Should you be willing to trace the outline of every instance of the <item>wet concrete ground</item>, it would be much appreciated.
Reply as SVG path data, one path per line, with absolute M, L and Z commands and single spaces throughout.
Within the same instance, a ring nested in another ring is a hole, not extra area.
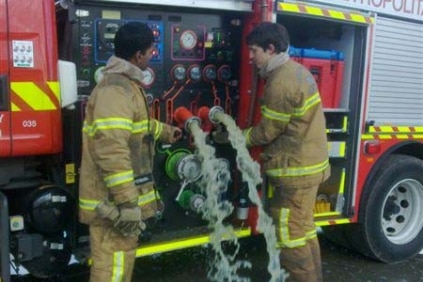
M 320 236 L 324 277 L 324 282 L 416 282 L 423 281 L 423 254 L 409 261 L 393 264 L 386 264 L 378 262 L 336 245 Z M 133 282 L 207 282 L 208 261 L 212 258 L 212 249 L 205 247 L 200 247 L 151 257 L 138 259 L 135 266 Z M 241 271 L 242 276 L 250 277 L 252 282 L 268 282 L 270 277 L 267 271 L 268 256 L 265 250 L 265 242 L 261 237 L 242 239 L 242 250 L 239 254 L 239 259 L 248 259 L 252 264 L 252 269 Z M 75 265 L 71 271 L 60 277 L 49 280 L 53 282 L 88 282 L 88 270 Z M 21 279 L 22 282 L 35 282 L 40 280 L 32 279 Z

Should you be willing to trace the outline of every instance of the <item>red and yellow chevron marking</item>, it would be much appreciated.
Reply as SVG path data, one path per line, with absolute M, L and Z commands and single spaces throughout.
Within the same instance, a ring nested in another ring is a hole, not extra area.
M 423 127 L 419 126 L 415 127 L 405 126 L 373 126 L 369 128 L 369 133 L 363 134 L 361 139 L 364 140 L 376 139 L 381 140 L 387 140 L 394 139 L 398 140 L 419 139 L 423 139 Z
M 43 83 L 25 82 L 11 82 L 11 110 L 15 112 L 22 111 L 44 111 L 60 109 L 60 91 L 59 82 L 47 82 Z
M 282 12 L 297 13 L 306 14 L 314 16 L 324 17 L 338 20 L 355 22 L 365 24 L 374 24 L 374 18 L 363 15 L 359 13 L 350 12 L 346 12 L 330 9 L 326 9 L 317 7 L 309 6 L 302 4 L 282 3 L 278 3 L 277 10 Z
M 330 225 L 345 224 L 352 223 L 352 220 L 347 218 L 343 218 L 341 219 L 325 220 L 319 221 L 315 221 L 315 225 L 318 226 L 326 226 Z

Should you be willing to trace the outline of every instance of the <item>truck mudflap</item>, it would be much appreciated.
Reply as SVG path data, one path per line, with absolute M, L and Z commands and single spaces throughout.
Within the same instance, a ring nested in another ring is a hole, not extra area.
M 9 229 L 9 223 L 8 202 L 6 196 L 0 192 L 0 282 L 9 282 L 10 277 L 9 258 Z

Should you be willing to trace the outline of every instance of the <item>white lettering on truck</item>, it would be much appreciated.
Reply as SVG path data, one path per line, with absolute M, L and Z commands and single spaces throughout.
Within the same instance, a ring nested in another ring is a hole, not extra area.
M 0 117 L 0 122 L 1 124 L 4 116 L 4 115 L 5 114 L 1 114 Z

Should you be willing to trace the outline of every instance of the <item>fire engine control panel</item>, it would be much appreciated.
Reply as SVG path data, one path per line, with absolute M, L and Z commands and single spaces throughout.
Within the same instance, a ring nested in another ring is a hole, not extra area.
M 105 9 L 88 6 L 82 6 L 78 8 L 78 22 L 75 27 L 74 37 L 73 56 L 78 58 L 78 91 L 80 95 L 89 95 L 96 84 L 102 77 L 102 70 L 114 51 L 114 37 L 119 27 L 128 22 L 135 21 L 146 23 L 152 30 L 155 38 L 154 51 L 149 68 L 144 71 L 143 85 L 148 94 L 152 117 L 174 124 L 173 111 L 180 106 L 184 106 L 195 114 L 198 108 L 205 106 L 220 106 L 232 114 L 237 101 L 238 72 L 237 68 L 239 60 L 235 54 L 235 48 L 241 44 L 239 20 L 235 16 L 221 12 L 214 14 L 184 13 L 171 13 L 135 8 L 109 8 Z
M 73 26 L 72 55 L 77 64 L 78 93 L 81 97 L 81 113 L 83 113 L 84 103 L 97 83 L 102 79 L 102 71 L 108 60 L 114 53 L 114 37 L 119 28 L 126 23 L 134 21 L 146 23 L 154 33 L 154 52 L 148 68 L 144 72 L 143 87 L 146 92 L 152 117 L 166 123 L 181 126 L 175 121 L 174 112 L 181 107 L 187 108 L 193 115 L 199 116 L 199 108 L 219 106 L 236 120 L 236 112 L 238 104 L 239 54 L 238 50 L 241 43 L 240 14 L 219 11 L 215 13 L 203 10 L 204 15 L 198 11 L 180 10 L 175 12 L 159 10 L 151 6 L 106 7 L 86 6 L 82 5 L 77 7 L 77 23 Z M 190 226 L 205 226 L 198 211 L 205 199 L 196 183 L 197 179 L 201 177 L 201 165 L 194 155 L 193 137 L 187 132 L 182 140 L 172 145 L 157 145 L 154 172 L 156 185 L 165 206 L 164 215 L 167 230 Z M 216 157 L 221 158 L 234 171 L 234 151 L 230 148 L 216 152 Z M 234 196 L 233 189 L 229 189 L 223 196 L 232 201 Z M 209 122 L 206 127 L 201 124 L 203 130 L 208 132 L 211 128 Z M 186 220 L 187 215 L 191 220 Z

